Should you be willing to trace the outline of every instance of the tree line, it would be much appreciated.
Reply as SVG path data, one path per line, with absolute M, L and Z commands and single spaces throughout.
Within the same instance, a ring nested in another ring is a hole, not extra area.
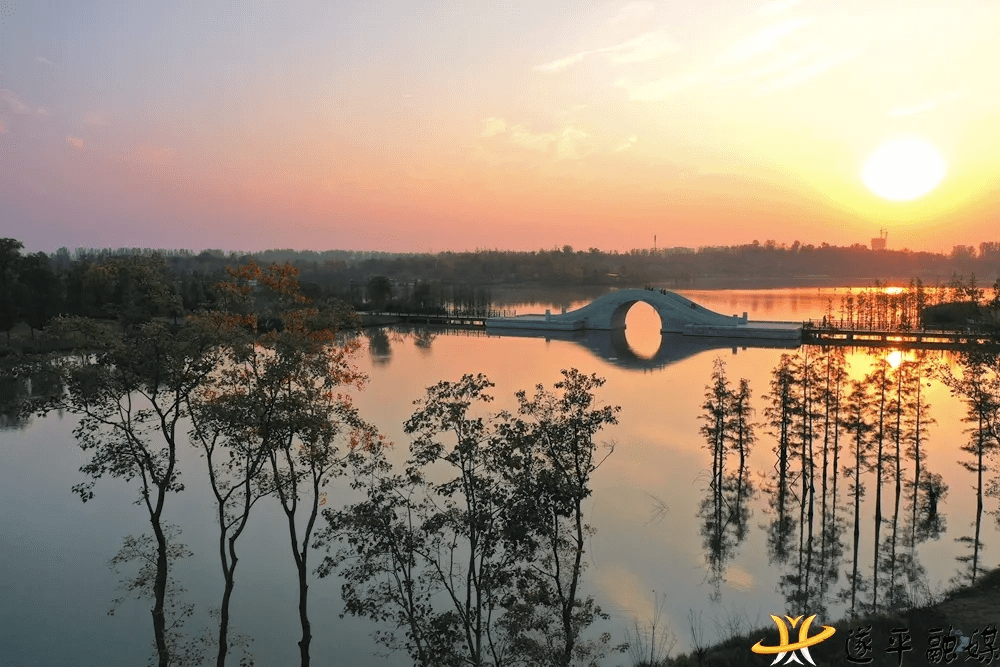
M 856 290 L 851 287 L 841 296 L 836 308 L 832 298 L 828 299 L 826 311 L 820 324 L 824 326 L 857 329 L 907 331 L 926 328 L 978 328 L 994 331 L 1000 324 L 1000 278 L 988 289 L 980 286 L 974 273 L 967 278 L 955 273 L 947 283 L 927 287 L 920 278 L 910 280 L 905 287 L 889 286 L 877 280 L 870 286 Z
M 57 314 L 115 318 L 121 309 L 135 308 L 134 284 L 150 271 L 163 272 L 172 300 L 158 315 L 177 317 L 214 303 L 218 298 L 213 286 L 225 278 L 225 267 L 253 261 L 261 265 L 285 261 L 298 270 L 302 292 L 313 299 L 337 298 L 362 311 L 387 306 L 427 313 L 440 308 L 475 309 L 491 302 L 488 286 L 509 284 L 588 285 L 627 287 L 650 284 L 668 287 L 692 286 L 707 281 L 716 286 L 740 287 L 812 284 L 867 284 L 875 279 L 901 281 L 920 279 L 925 287 L 947 287 L 953 277 L 976 275 L 988 285 L 1000 278 L 1000 242 L 982 242 L 979 247 L 957 246 L 950 254 L 884 250 L 874 251 L 858 244 L 848 247 L 794 243 L 788 246 L 770 241 L 731 246 L 637 249 L 627 252 L 574 249 L 570 246 L 526 252 L 482 249 L 471 252 L 406 253 L 270 250 L 256 253 L 129 248 L 60 250 L 22 254 L 23 242 L 10 238 L 0 239 L 0 331 L 7 332 L 21 320 L 35 332 Z
M 393 463 L 391 443 L 357 411 L 352 402 L 367 378 L 353 365 L 359 337 L 347 334 L 357 322 L 353 311 L 340 301 L 314 301 L 303 293 L 293 266 L 247 264 L 228 271 L 226 279 L 215 286 L 216 302 L 175 323 L 158 317 L 124 321 L 119 325 L 74 315 L 52 319 L 43 336 L 71 343 L 72 353 L 22 358 L 8 370 L 15 381 L 27 385 L 21 415 L 62 411 L 80 418 L 72 433 L 90 459 L 80 468 L 85 478 L 72 489 L 85 502 L 93 498 L 99 481 L 113 477 L 134 485 L 151 534 L 127 537 L 112 564 L 124 574 L 121 603 L 130 596 L 150 603 L 155 665 L 184 665 L 254 663 L 231 604 L 241 557 L 240 546 L 254 509 L 267 502 L 282 509 L 289 563 L 296 575 L 300 665 L 310 665 L 314 627 L 308 609 L 313 576 L 340 575 L 346 612 L 382 623 L 375 639 L 391 649 L 405 650 L 418 665 L 547 665 L 594 664 L 613 647 L 607 634 L 591 638 L 586 629 L 605 614 L 583 588 L 586 538 L 593 532 L 583 513 L 593 475 L 612 450 L 598 446 L 598 432 L 616 422 L 619 407 L 599 405 L 596 395 L 604 380 L 570 369 L 552 386 L 517 393 L 517 411 L 488 412 L 492 383 L 480 374 L 430 386 L 405 425 L 410 455 L 402 466 Z M 212 494 L 221 595 L 209 629 L 193 633 L 186 627 L 195 612 L 183 599 L 183 583 L 174 576 L 176 561 L 192 554 L 181 541 L 182 528 L 164 519 L 190 476 L 204 475 Z M 129 298 L 158 312 L 173 301 L 164 282 L 151 273 L 134 282 Z M 342 507 L 324 507 L 331 484 L 352 487 L 361 500 Z M 180 449 L 195 447 L 204 466 L 201 471 L 180 468 Z

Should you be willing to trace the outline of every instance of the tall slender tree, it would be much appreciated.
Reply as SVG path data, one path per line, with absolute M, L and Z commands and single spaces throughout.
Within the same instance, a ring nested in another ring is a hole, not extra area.
M 308 608 L 309 556 L 326 485 L 346 472 L 355 458 L 367 456 L 381 447 L 381 435 L 356 412 L 350 391 L 361 389 L 366 377 L 351 363 L 360 343 L 339 337 L 341 330 L 353 321 L 349 309 L 335 302 L 321 309 L 300 292 L 298 273 L 292 266 L 273 264 L 265 270 L 252 263 L 230 272 L 230 279 L 219 288 L 248 310 L 248 325 L 256 334 L 235 352 L 232 361 L 243 366 L 252 396 L 239 409 L 248 408 L 234 436 L 263 451 L 271 475 L 266 487 L 277 499 L 285 517 L 298 586 L 298 613 L 302 636 L 298 642 L 301 667 L 310 665 L 311 625 Z M 259 474 L 260 452 L 253 448 L 246 453 L 244 474 Z M 245 484 L 241 497 L 245 508 L 251 488 Z M 240 388 L 231 390 L 242 401 Z
M 856 380 L 851 383 L 851 387 L 843 412 L 842 425 L 849 438 L 849 444 L 852 461 L 844 467 L 844 474 L 849 480 L 848 494 L 853 498 L 853 531 L 852 568 L 850 578 L 850 609 L 852 616 L 858 613 L 858 592 L 863 586 L 859 565 L 861 514 L 861 504 L 866 488 L 862 476 L 864 471 L 870 467 L 872 423 L 871 408 L 868 399 L 868 389 L 865 382 Z
M 138 483 L 138 504 L 146 509 L 156 546 L 156 566 L 152 589 L 153 606 L 151 610 L 158 665 L 165 667 L 171 663 L 164 609 L 169 572 L 170 537 L 164 522 L 169 496 L 183 489 L 178 466 L 178 451 L 183 442 L 183 429 L 188 417 L 188 398 L 207 382 L 218 361 L 215 336 L 199 327 L 186 327 L 175 333 L 160 321 L 141 324 L 127 331 L 116 331 L 90 321 L 68 318 L 55 323 L 52 334 L 76 341 L 78 354 L 64 357 L 55 363 L 68 391 L 48 398 L 36 406 L 40 413 L 61 409 L 81 417 L 73 432 L 81 448 L 92 456 L 80 470 L 90 479 L 73 487 L 84 502 L 93 498 L 96 480 L 106 475 Z
M 959 397 L 966 403 L 967 413 L 964 420 L 971 425 L 967 430 L 970 439 L 960 448 L 969 455 L 969 460 L 959 461 L 962 466 L 976 475 L 976 512 L 973 523 L 974 535 L 956 538 L 960 543 L 969 544 L 972 553 L 958 557 L 959 562 L 966 564 L 965 573 L 958 575 L 973 583 L 983 571 L 980 559 L 980 553 L 983 547 L 981 539 L 984 496 L 989 481 L 986 476 L 991 471 L 989 458 L 1000 448 L 1000 362 L 997 353 L 978 351 L 966 351 L 959 353 L 957 360 L 961 375 L 956 377 L 950 366 L 944 365 L 939 368 L 939 376 L 954 395 Z

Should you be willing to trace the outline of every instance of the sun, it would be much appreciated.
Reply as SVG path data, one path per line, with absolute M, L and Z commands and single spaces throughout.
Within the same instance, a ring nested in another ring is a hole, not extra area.
M 875 151 L 867 161 L 862 172 L 862 178 L 871 191 L 884 199 L 901 202 L 914 200 L 934 190 L 942 181 L 946 172 L 946 165 L 944 159 L 932 144 L 922 139 L 913 137 L 890 140 Z

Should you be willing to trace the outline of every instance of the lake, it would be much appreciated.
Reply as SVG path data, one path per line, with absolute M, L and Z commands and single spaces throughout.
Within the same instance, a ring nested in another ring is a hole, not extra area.
M 494 409 L 515 408 L 514 391 L 557 382 L 560 369 L 572 367 L 607 378 L 598 395 L 603 404 L 620 405 L 619 424 L 599 434 L 601 441 L 614 444 L 614 452 L 594 475 L 593 495 L 587 500 L 587 517 L 596 532 L 588 545 L 586 585 L 611 617 L 606 627 L 618 642 L 634 621 L 649 622 L 657 599 L 665 606 L 660 624 L 676 634 L 675 653 L 690 649 L 689 617 L 699 618 L 709 642 L 735 624 L 770 626 L 770 614 L 785 614 L 789 575 L 797 568 L 795 554 L 778 563 L 767 540 L 774 514 L 761 490 L 747 500 L 746 533 L 713 556 L 704 521 L 712 459 L 700 432 L 703 397 L 717 357 L 722 359 L 731 384 L 748 379 L 757 421 L 762 421 L 772 369 L 790 349 L 742 347 L 716 341 L 661 340 L 656 313 L 641 303 L 630 311 L 624 337 L 498 337 L 476 330 L 383 329 L 365 331 L 366 344 L 356 362 L 371 378 L 357 400 L 361 413 L 392 439 L 402 459 L 408 440 L 401 427 L 427 386 L 468 373 L 484 373 L 496 384 Z M 78 469 L 87 459 L 72 439 L 73 417 L 54 415 L 0 432 L 5 464 L 0 470 L 0 563 L 0 666 L 143 665 L 153 645 L 148 602 L 129 600 L 108 616 L 119 578 L 107 565 L 126 535 L 146 532 L 145 510 L 134 505 L 137 489 L 114 479 L 99 480 L 95 499 L 83 504 L 69 489 L 84 478 Z M 234 597 L 233 629 L 254 638 L 251 649 L 260 666 L 298 665 L 295 575 L 283 516 L 273 502 L 259 505 L 239 548 L 242 554 Z M 965 441 L 964 406 L 937 380 L 925 380 L 924 394 L 936 423 L 927 428 L 925 470 L 939 474 L 950 490 L 937 507 L 947 529 L 917 546 L 915 553 L 927 576 L 913 588 L 940 594 L 960 567 L 955 558 L 968 550 L 954 539 L 969 534 L 976 510 L 975 475 L 959 465 Z M 210 623 L 206 611 L 216 605 L 221 591 L 211 501 L 201 460 L 192 448 L 180 458 L 186 490 L 168 499 L 168 520 L 181 528 L 181 539 L 195 554 L 176 567 L 176 577 L 197 610 L 186 626 L 191 632 Z M 338 583 L 314 579 L 310 588 L 314 665 L 408 664 L 404 654 L 378 658 L 369 623 L 341 617 Z M 751 319 L 782 320 L 818 319 L 846 290 L 806 289 L 679 292 L 705 306 L 726 314 L 748 312 Z M 756 443 L 748 459 L 748 475 L 758 489 L 775 467 L 771 429 L 758 425 Z M 830 583 L 825 623 L 845 614 L 845 603 L 833 599 L 848 584 L 852 527 L 844 524 L 838 580 Z M 913 357 L 912 353 L 854 350 L 847 353 L 850 378 L 862 377 L 882 354 L 892 365 Z M 586 298 L 563 293 L 557 298 L 506 299 L 521 313 L 585 304 Z M 873 557 L 871 520 L 874 490 L 865 496 L 860 547 L 861 572 L 870 577 Z M 999 535 L 992 515 L 984 518 L 985 567 L 994 567 Z M 843 475 L 839 495 L 841 520 L 853 519 Z M 883 512 L 892 515 L 893 482 L 884 484 Z M 331 488 L 328 504 L 346 502 L 349 492 Z M 612 656 L 605 665 L 629 664 L 627 656 Z M 996 511 L 996 499 L 986 498 L 986 510 Z

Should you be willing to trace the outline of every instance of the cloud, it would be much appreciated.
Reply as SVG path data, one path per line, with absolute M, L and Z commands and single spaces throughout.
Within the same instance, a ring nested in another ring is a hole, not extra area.
M 628 141 L 614 149 L 612 152 L 620 152 L 627 149 L 631 148 L 637 141 L 637 137 L 633 135 L 633 136 L 629 137 Z
M 13 113 L 22 114 L 28 114 L 30 111 L 26 104 L 12 91 L 8 89 L 0 89 L 0 98 Z
M 591 50 L 589 51 L 583 51 L 576 54 L 555 60 L 551 62 L 540 65 L 534 67 L 535 70 L 549 72 L 557 72 L 565 69 L 575 64 L 596 51 Z
M 40 55 L 37 55 L 35 59 L 38 62 L 48 65 L 52 65 L 53 63 L 46 58 Z
M 67 144 L 77 149 L 83 149 L 84 145 L 84 139 L 67 135 L 65 140 Z
M 147 162 L 154 162 L 161 163 L 167 161 L 174 156 L 175 150 L 169 147 L 147 144 L 143 144 L 139 146 L 137 153 L 140 159 Z
M 659 58 L 680 51 L 680 45 L 665 32 L 661 31 L 647 32 L 631 40 L 615 46 L 602 48 L 597 52 L 610 54 L 610 58 L 613 63 L 619 64 L 643 62 Z
M 618 80 L 614 85 L 626 90 L 630 101 L 663 101 L 671 98 L 705 81 L 708 76 L 700 73 L 690 73 L 676 77 L 667 77 L 654 81 L 638 84 L 633 83 L 627 80 Z
M 504 119 L 492 117 L 484 120 L 484 129 L 480 136 L 485 138 L 503 135 L 508 142 L 525 149 L 544 153 L 548 153 L 554 149 L 555 159 L 580 159 L 593 151 L 589 134 L 570 125 L 566 125 L 560 132 L 537 132 L 530 130 L 525 124 L 511 125 Z
M 813 23 L 814 18 L 798 18 L 780 22 L 736 43 L 723 53 L 720 60 L 723 64 L 732 65 L 742 64 L 758 56 L 769 53 L 777 49 L 783 39 L 793 33 Z
M 927 99 L 912 105 L 896 107 L 892 109 L 888 112 L 888 116 L 895 117 L 914 115 L 932 110 L 948 102 L 958 99 L 962 95 L 957 91 L 953 91 L 944 95 L 933 98 Z
M 556 159 L 562 159 L 579 160 L 593 151 L 586 140 L 590 138 L 589 134 L 568 125 L 562 132 L 558 140 L 556 147 Z
M 6 126 L 2 120 L 0 120 L 0 134 L 5 134 L 9 131 L 8 130 Z
M 800 51 L 786 54 L 768 63 L 754 69 L 746 74 L 746 78 L 757 79 L 764 78 L 777 75 L 781 73 L 791 70 L 807 59 L 812 54 L 807 51 Z
M 549 149 L 552 143 L 556 139 L 556 135 L 548 133 L 535 133 L 525 129 L 523 125 L 519 125 L 511 128 L 511 140 L 516 144 L 524 148 L 532 150 L 544 151 Z
M 480 136 L 483 137 L 491 137 L 505 132 L 507 128 L 507 124 L 504 119 L 493 117 L 483 120 L 483 129 Z
M 623 23 L 633 23 L 642 21 L 648 19 L 654 15 L 656 10 L 656 4 L 648 0 L 635 0 L 626 4 L 613 16 L 608 20 L 608 24 L 613 25 L 617 25 Z
M 42 107 L 38 107 L 36 111 L 36 114 L 40 116 L 45 116 L 47 117 L 51 115 L 49 111 Z
M 680 51 L 680 45 L 663 30 L 657 30 L 644 33 L 634 38 L 618 44 L 580 52 L 534 67 L 535 70 L 549 72 L 559 72 L 579 62 L 588 56 L 595 54 L 605 55 L 612 63 L 619 64 L 637 63 L 656 59 Z
M 107 122 L 102 115 L 96 112 L 92 112 L 86 115 L 84 121 L 85 124 L 95 126 L 107 126 Z
M 784 75 L 774 79 L 758 91 L 762 95 L 805 83 L 825 73 L 854 59 L 858 56 L 858 51 L 843 51 L 828 56 L 816 62 L 796 69 Z
M 758 10 L 758 13 L 762 15 L 774 15 L 783 13 L 795 7 L 801 3 L 801 0 L 775 0 L 777 1 L 767 3 Z

